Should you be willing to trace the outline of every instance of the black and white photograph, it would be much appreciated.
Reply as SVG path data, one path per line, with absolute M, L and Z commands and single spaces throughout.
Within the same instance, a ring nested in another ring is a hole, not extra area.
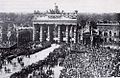
M 120 78 L 120 0 L 0 0 L 0 78 Z

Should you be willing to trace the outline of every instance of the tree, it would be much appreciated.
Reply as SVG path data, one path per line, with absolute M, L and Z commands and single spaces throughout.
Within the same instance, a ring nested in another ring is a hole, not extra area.
M 97 29 L 97 25 L 95 21 L 90 21 L 90 27 L 94 29 Z
M 120 13 L 117 13 L 116 15 L 117 21 L 119 21 L 120 23 Z
M 82 20 L 81 19 L 80 24 L 82 27 L 83 28 L 84 28 L 86 24 L 86 20 Z
M 78 14 L 78 10 L 75 10 L 75 13 Z

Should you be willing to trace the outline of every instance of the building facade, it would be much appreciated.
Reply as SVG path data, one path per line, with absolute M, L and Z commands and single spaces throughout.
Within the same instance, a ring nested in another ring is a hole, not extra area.
M 120 39 L 120 24 L 117 22 L 112 22 L 110 23 L 98 23 L 97 26 L 99 31 L 99 35 L 103 38 L 105 44 L 108 43 L 108 44 L 119 43 Z
M 26 27 L 20 26 L 22 27 L 16 27 L 16 29 L 17 35 L 16 33 L 17 38 L 17 42 L 19 46 L 27 43 L 32 41 L 33 35 L 32 36 L 33 32 L 33 27 L 28 26 Z
M 86 22 L 86 28 L 81 28 L 83 26 L 78 25 L 77 12 L 78 11 L 76 11 L 72 13 L 66 13 L 63 11 L 59 12 L 61 11 L 57 8 L 59 7 L 55 5 L 55 9 L 51 9 L 51 10 L 44 13 L 42 13 L 35 11 L 33 21 L 33 41 L 38 41 L 42 42 L 46 41 L 55 42 L 59 42 L 57 43 L 63 42 L 70 43 L 68 42 L 78 43 L 82 41 L 83 43 L 88 44 L 86 43 L 90 44 L 90 43 L 95 40 L 97 42 L 101 40 L 97 40 L 95 39 L 99 39 L 100 36 L 103 40 L 104 45 L 105 44 L 110 43 L 108 44 L 119 43 L 120 41 L 120 24 L 118 22 L 114 22 L 104 23 L 102 22 L 96 23 L 97 28 L 95 32 L 96 32 L 93 36 L 93 34 L 90 29 L 90 25 L 92 27 L 89 22 Z M 79 26 L 80 26 L 82 26 L 80 27 L 81 29 L 79 29 Z M 86 31 L 88 32 L 85 32 Z M 85 34 L 86 33 L 88 34 Z
M 54 41 L 60 43 L 60 42 L 64 42 L 69 43 L 70 41 L 76 43 L 77 41 L 77 13 L 73 12 L 74 13 L 68 13 L 60 12 L 57 5 L 56 7 L 55 5 L 55 9 L 54 10 L 50 10 L 50 12 L 45 13 L 41 15 L 42 14 L 36 13 L 34 14 L 33 23 L 33 41 L 41 41 L 39 42 L 48 41 L 52 42 Z
M 3 21 L 0 21 L 0 41 L 2 41 L 2 33 Z
M 15 26 L 13 22 L 11 21 L 0 21 L 0 48 L 8 48 L 16 44 L 16 35 Z

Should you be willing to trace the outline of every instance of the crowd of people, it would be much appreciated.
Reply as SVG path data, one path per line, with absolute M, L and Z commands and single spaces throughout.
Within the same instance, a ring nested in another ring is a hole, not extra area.
M 27 56 L 25 57 L 30 58 L 30 55 L 39 51 L 34 51 L 32 48 L 33 44 L 36 44 L 34 43 L 27 43 L 29 44 L 24 44 L 16 48 L 10 49 L 12 48 L 4 49 L 0 49 L 0 70 L 2 74 L 2 72 L 9 73 L 12 71 L 9 67 L 6 67 L 8 64 L 13 65 L 11 66 L 16 67 L 17 63 L 22 67 L 24 67 L 24 62 L 22 61 L 23 57 L 22 59 L 21 54 L 23 56 Z M 45 47 L 42 49 L 49 47 L 51 44 L 49 42 L 49 46 L 44 46 L 47 45 L 48 45 L 48 42 L 43 43 L 41 44 Z M 16 59 L 17 61 L 18 62 L 14 62 L 13 59 Z M 40 50 L 42 50 L 41 48 Z
M 5 60 L 1 61 L 1 63 L 0 66 L 1 64 L 0 70 L 0 74 L 9 73 L 11 73 L 14 69 L 13 68 L 17 69 L 16 68 L 19 64 L 20 67 L 24 67 L 23 57 L 19 56 L 20 57 L 16 57 L 14 60 L 4 59 Z
M 102 47 L 96 48 L 98 47 L 92 47 L 86 46 L 79 44 L 60 44 L 61 46 L 53 51 L 54 52 L 49 53 L 49 55 L 43 60 L 41 60 L 38 62 L 23 68 L 22 70 L 13 74 L 12 74 L 10 78 L 29 78 L 37 77 L 40 78 L 54 78 L 54 70 L 51 68 L 53 68 L 57 65 L 62 66 L 63 68 L 59 77 L 60 78 L 67 78 L 71 77 L 78 78 L 89 78 L 102 77 L 119 76 L 119 69 L 117 69 L 119 64 L 118 64 L 120 60 L 119 59 L 119 54 L 120 56 L 119 50 L 115 50 L 107 48 Z
M 19 72 L 17 72 L 13 74 L 12 74 L 10 78 L 17 78 L 15 77 L 19 78 L 23 78 L 21 77 L 26 78 L 31 78 L 35 77 L 46 78 L 53 78 L 54 74 L 54 72 L 52 68 L 53 68 L 57 65 L 60 64 L 62 67 L 63 60 L 60 60 L 60 58 L 65 58 L 66 55 L 69 54 L 68 50 L 67 45 L 63 45 L 65 44 L 62 45 L 58 48 L 56 49 L 47 56 L 44 60 L 40 60 L 40 61 L 36 63 L 32 63 L 34 64 L 28 66 L 24 68 Z
M 92 78 L 105 77 L 116 76 L 112 74 L 114 73 L 112 72 L 116 72 L 113 70 L 116 69 L 115 67 L 118 62 L 118 60 L 116 60 L 116 57 L 118 57 L 119 50 L 115 50 L 101 47 L 97 48 L 93 47 L 87 47 L 83 45 L 79 44 L 76 44 L 72 45 L 72 50 L 75 49 L 74 53 L 70 54 L 67 56 L 66 57 L 63 64 L 64 68 L 61 72 L 60 78 L 67 78 L 71 77 L 76 78 Z M 120 70 L 118 70 L 117 70 L 116 74 L 119 71 L 120 71 Z M 113 62 L 117 62 L 116 64 Z
M 8 49 L 0 49 L 0 69 L 2 69 L 5 65 L 9 64 L 9 63 L 13 65 L 12 60 L 15 58 L 19 57 L 21 55 L 25 55 L 29 56 L 30 54 L 29 53 L 31 52 L 30 49 L 26 48 L 22 48 L 18 47 L 20 48 Z M 21 62 L 17 62 L 20 63 L 22 65 L 24 64 Z M 5 68 L 5 72 L 7 70 L 6 66 Z M 24 47 L 26 47 L 25 44 Z

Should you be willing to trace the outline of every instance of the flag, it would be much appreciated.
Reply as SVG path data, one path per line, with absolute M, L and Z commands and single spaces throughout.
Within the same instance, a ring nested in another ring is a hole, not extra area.
M 13 24 L 13 31 L 16 31 L 16 26 L 17 25 Z
M 11 31 L 8 31 L 7 36 L 9 39 L 11 35 Z

